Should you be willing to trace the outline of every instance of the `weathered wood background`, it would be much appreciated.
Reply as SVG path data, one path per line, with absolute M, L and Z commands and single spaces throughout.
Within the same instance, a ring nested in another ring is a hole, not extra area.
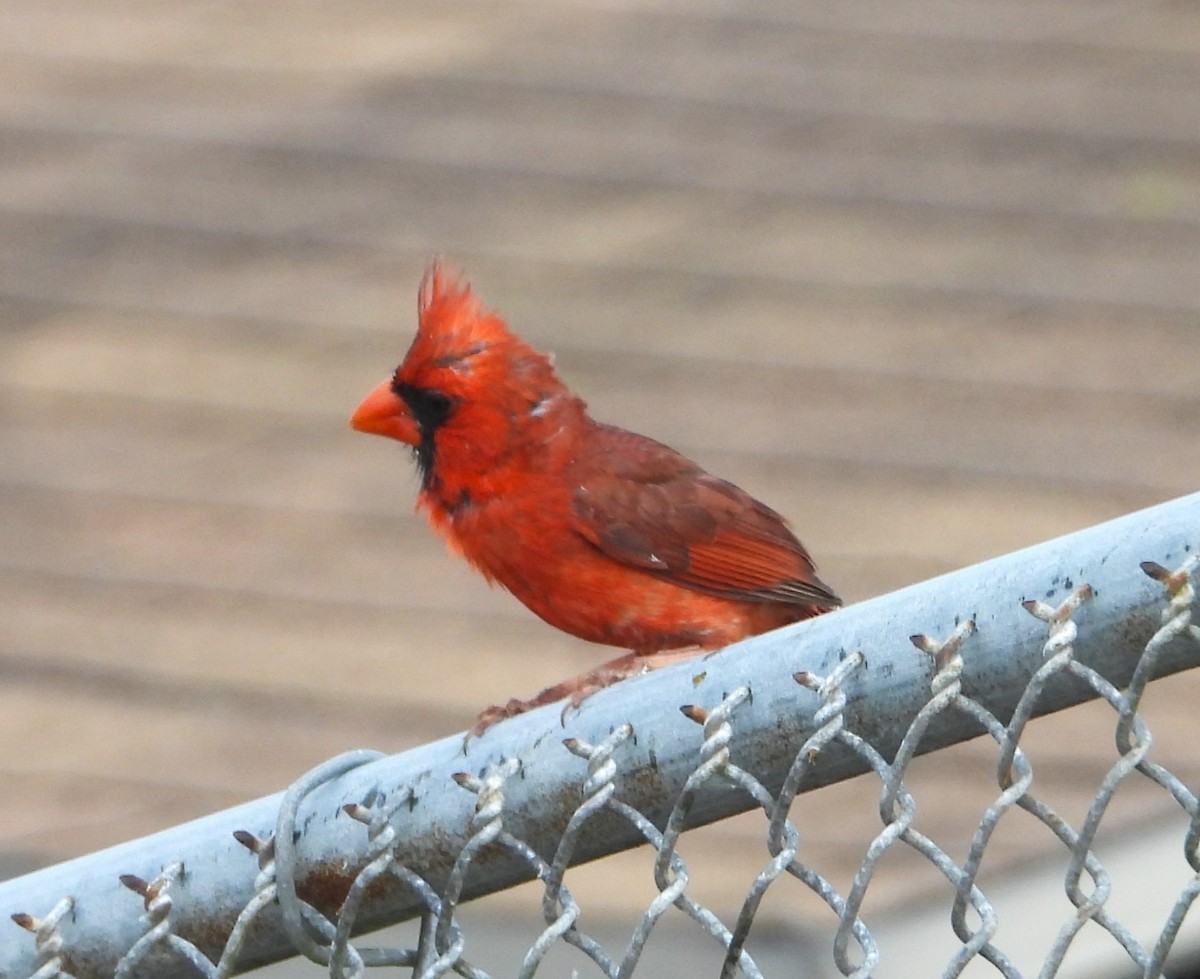
M 447 253 L 521 333 L 547 349 L 599 416 L 670 442 L 790 515 L 831 583 L 853 601 L 1193 490 L 1200 484 L 1200 6 L 1123 0 L 843 0 L 837 3 L 519 3 L 7 0 L 0 8 L 0 851 L 7 873 L 77 854 L 281 788 L 314 763 L 351 746 L 398 750 L 464 728 L 484 704 L 533 691 L 608 654 L 557 634 L 450 558 L 411 510 L 417 484 L 405 452 L 348 430 L 349 411 L 403 354 L 413 329 L 416 285 L 430 253 Z M 1077 818 L 1114 757 L 1100 715 L 1080 710 L 1042 726 L 1031 752 L 1045 788 Z M 924 762 L 924 830 L 961 835 L 994 792 L 986 744 Z M 845 882 L 878 824 L 866 782 L 805 802 L 810 844 Z M 696 893 L 734 907 L 763 858 L 761 820 L 710 829 L 720 845 L 697 847 Z M 1196 679 L 1184 676 L 1154 691 L 1164 761 L 1194 775 Z M 618 860 L 584 905 L 598 915 L 645 901 L 603 880 L 632 872 Z M 1170 809 L 1164 798 L 1133 792 L 1115 815 L 1133 827 Z M 999 854 L 1030 857 L 1034 844 L 1014 837 Z

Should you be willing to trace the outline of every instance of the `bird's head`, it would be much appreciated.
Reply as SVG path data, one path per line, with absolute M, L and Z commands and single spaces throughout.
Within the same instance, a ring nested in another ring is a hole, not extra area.
M 572 402 L 583 407 L 559 379 L 548 356 L 542 354 L 511 332 L 498 314 L 484 309 L 469 289 L 435 260 L 426 272 L 418 294 L 418 329 L 408 353 L 393 375 L 371 391 L 352 416 L 351 423 L 356 430 L 390 437 L 413 447 L 426 489 L 449 467 L 480 472 L 511 448 L 515 438 L 549 413 L 546 407 L 556 402 Z

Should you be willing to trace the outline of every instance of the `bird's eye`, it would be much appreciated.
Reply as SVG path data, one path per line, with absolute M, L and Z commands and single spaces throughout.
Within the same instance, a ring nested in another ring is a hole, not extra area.
M 396 392 L 408 405 L 422 431 L 431 433 L 451 416 L 456 404 L 455 399 L 441 391 L 429 388 L 422 388 L 404 383 L 397 383 L 392 386 Z
M 453 406 L 453 400 L 447 395 L 439 391 L 425 391 L 424 404 L 425 411 L 436 423 L 442 421 L 448 416 Z

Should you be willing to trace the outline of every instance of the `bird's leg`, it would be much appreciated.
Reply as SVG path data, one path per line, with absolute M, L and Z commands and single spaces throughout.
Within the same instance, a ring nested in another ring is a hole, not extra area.
M 694 657 L 704 651 L 693 647 L 683 650 L 648 652 L 635 651 L 610 661 L 587 673 L 571 679 L 548 690 L 561 690 L 560 697 L 565 696 L 569 698 L 562 712 L 561 720 L 564 725 L 569 711 L 580 706 L 586 699 L 599 690 L 628 677 L 641 674 Z
M 564 724 L 568 712 L 599 690 L 628 677 L 643 673 L 693 657 L 704 651 L 695 647 L 684 650 L 645 652 L 634 651 L 616 658 L 590 671 L 547 688 L 529 700 L 511 699 L 504 705 L 494 705 L 482 711 L 464 741 L 464 749 L 471 739 L 482 735 L 486 730 L 505 719 L 560 700 L 567 699 L 561 718 Z

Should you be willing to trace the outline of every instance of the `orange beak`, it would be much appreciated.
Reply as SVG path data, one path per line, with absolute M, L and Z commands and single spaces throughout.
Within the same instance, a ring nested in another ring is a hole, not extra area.
M 356 409 L 351 419 L 351 426 L 357 431 L 389 437 L 414 446 L 420 443 L 420 431 L 406 403 L 392 390 L 392 383 L 389 378 L 375 387 Z

